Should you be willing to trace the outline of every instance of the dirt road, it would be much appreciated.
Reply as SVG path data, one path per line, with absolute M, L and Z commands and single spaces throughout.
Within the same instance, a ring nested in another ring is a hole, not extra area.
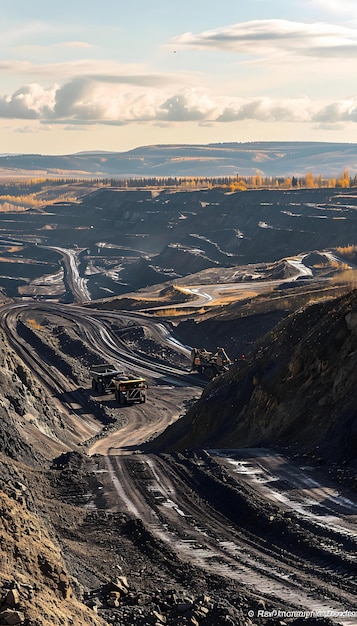
M 336 617 L 339 623 L 353 626 L 356 622 L 355 610 L 356 584 L 354 579 L 357 530 L 357 500 L 337 502 L 334 485 L 322 485 L 317 478 L 312 479 L 313 469 L 306 475 L 302 469 L 272 452 L 264 451 L 265 470 L 261 469 L 261 451 L 235 451 L 233 457 L 213 452 L 161 457 L 138 454 L 127 456 L 106 456 L 95 459 L 101 479 L 102 494 L 110 511 L 122 511 L 141 521 L 149 534 L 174 554 L 178 563 L 189 564 L 209 575 L 225 579 L 239 588 L 243 586 L 280 606 L 282 610 L 311 613 L 315 616 Z M 312 516 L 302 515 L 301 510 L 309 506 L 315 508 Z M 252 476 L 263 475 L 264 481 L 256 478 L 253 486 Z M 249 468 L 249 472 L 243 473 L 238 468 Z M 284 481 L 284 486 L 280 489 L 278 485 Z M 300 498 L 300 507 L 295 505 Z

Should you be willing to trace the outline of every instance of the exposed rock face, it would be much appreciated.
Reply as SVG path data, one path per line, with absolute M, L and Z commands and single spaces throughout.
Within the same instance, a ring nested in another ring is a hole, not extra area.
M 239 358 L 250 351 L 257 337 L 261 336 L 269 331 L 279 322 L 288 315 L 288 311 L 282 310 L 276 311 L 269 311 L 265 313 L 252 315 L 245 317 L 233 317 L 230 319 L 219 319 L 216 317 L 205 320 L 199 322 L 192 319 L 186 320 L 180 323 L 175 330 L 175 333 L 180 340 L 188 345 L 193 345 L 199 347 L 204 347 L 208 350 L 214 352 L 219 345 L 225 346 L 228 354 L 231 359 Z
M 0 624 L 38 626 L 58 625 L 70 622 L 98 626 L 104 623 L 76 598 L 72 588 L 77 585 L 68 572 L 51 523 L 44 514 L 48 485 L 45 477 L 46 455 L 50 446 L 46 447 L 46 440 L 56 441 L 56 435 L 64 430 L 60 412 L 44 389 L 11 349 L 2 333 L 0 337 L 0 416 L 1 420 L 0 437 L 0 544 L 1 548 L 0 585 Z
M 355 393 L 357 362 L 357 290 L 344 297 L 313 305 L 288 317 L 265 336 L 264 341 L 246 360 L 237 362 L 228 373 L 212 382 L 205 390 L 200 400 L 185 417 L 168 429 L 154 444 L 161 449 L 176 450 L 197 446 L 216 447 L 236 447 L 279 444 L 292 446 L 298 449 L 319 449 L 318 455 L 337 459 L 354 459 L 357 440 L 357 415 L 355 403 Z
M 0 578 L 3 598 L 0 604 L 0 624 L 23 624 L 41 626 L 46 626 L 50 623 L 55 626 L 66 623 L 70 617 L 76 623 L 98 626 L 104 622 L 92 615 L 90 611 L 76 599 L 72 590 L 72 581 L 65 568 L 61 552 L 56 540 L 49 532 L 37 513 L 29 510 L 33 503 L 29 499 L 29 507 L 24 500 L 19 501 L 0 491 L 0 504 L 1 520 L 0 539 L 4 558 Z
M 0 413 L 2 420 L 0 431 L 0 451 L 4 453 L 11 458 L 32 464 L 46 456 L 50 447 L 46 442 L 48 438 L 55 441 L 59 433 L 63 433 L 63 422 L 61 412 L 50 396 L 39 383 L 30 370 L 23 365 L 21 361 L 7 343 L 5 336 L 0 332 L 0 384 L 1 388 L 0 401 Z

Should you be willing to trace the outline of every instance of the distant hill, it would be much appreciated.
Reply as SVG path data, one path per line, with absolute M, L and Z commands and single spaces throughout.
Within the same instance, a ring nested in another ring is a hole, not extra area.
M 264 176 L 274 176 L 303 175 L 310 171 L 317 175 L 333 176 L 340 175 L 346 167 L 353 175 L 357 170 L 357 144 L 304 142 L 253 142 L 249 143 L 224 143 L 201 145 L 160 145 L 144 146 L 125 152 L 116 152 L 94 151 L 65 155 L 17 154 L 0 156 L 0 177 L 25 175 L 90 177 L 115 177 L 120 178 L 133 177 L 235 176 L 238 172 L 242 176 L 254 175 L 258 172 Z

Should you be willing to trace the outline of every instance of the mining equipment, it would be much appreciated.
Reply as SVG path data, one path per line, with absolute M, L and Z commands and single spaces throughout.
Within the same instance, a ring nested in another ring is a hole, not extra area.
M 205 348 L 193 348 L 191 352 L 191 371 L 196 371 L 204 376 L 211 381 L 214 377 L 227 371 L 232 364 L 231 360 L 228 356 L 224 348 L 217 348 L 215 353 L 207 351 Z
M 120 378 L 114 378 L 113 382 L 115 389 L 115 398 L 118 403 L 126 405 L 136 403 L 146 403 L 146 394 L 147 384 L 145 378 L 136 378 L 122 377 Z
M 89 373 L 92 378 L 92 389 L 97 392 L 101 395 L 111 392 L 115 392 L 114 380 L 116 377 L 120 377 L 124 376 L 124 372 L 122 370 L 118 370 L 114 365 L 106 363 L 103 364 L 91 366 Z

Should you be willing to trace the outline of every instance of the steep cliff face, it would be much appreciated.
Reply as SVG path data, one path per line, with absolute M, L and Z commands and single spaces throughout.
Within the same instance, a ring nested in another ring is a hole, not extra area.
M 238 362 L 227 374 L 216 379 L 205 390 L 199 402 L 195 404 L 186 416 L 167 430 L 155 444 L 158 449 L 177 450 L 199 446 L 212 447 L 235 447 L 269 445 L 289 445 L 296 449 L 317 450 L 320 456 L 351 460 L 355 457 L 357 442 L 357 410 L 355 400 L 357 361 L 357 291 L 352 291 L 346 296 L 310 306 L 285 319 L 265 336 L 260 346 L 244 361 Z
M 24 366 L 8 344 L 5 336 L 0 332 L 0 543 L 1 547 L 0 570 L 0 622 L 6 624 L 30 624 L 34 626 L 56 625 L 71 623 L 98 626 L 105 623 L 80 601 L 81 590 L 77 580 L 70 575 L 49 512 L 61 508 L 55 504 L 47 476 L 48 459 L 66 447 L 59 437 L 64 428 L 61 414 L 48 393 L 39 384 L 28 368 Z
M 78 584 L 68 573 L 59 544 L 45 519 L 41 518 L 34 502 L 37 493 L 32 492 L 35 476 L 30 477 L 27 471 L 15 463 L 6 461 L 0 456 L 0 475 L 1 483 L 6 480 L 5 490 L 0 489 L 0 510 L 1 514 L 0 537 L 3 557 L 0 578 L 1 597 L 7 599 L 0 606 L 0 617 L 2 624 L 30 624 L 34 626 L 60 625 L 72 623 L 99 626 L 105 623 L 81 602 L 77 598 L 79 594 Z
M 49 394 L 45 392 L 27 367 L 25 367 L 8 344 L 4 335 L 0 332 L 0 416 L 1 420 L 0 437 L 0 450 L 11 458 L 32 464 L 42 460 L 44 456 L 51 455 L 50 446 L 45 442 L 49 440 L 55 441 L 58 435 L 63 429 L 61 414 Z

